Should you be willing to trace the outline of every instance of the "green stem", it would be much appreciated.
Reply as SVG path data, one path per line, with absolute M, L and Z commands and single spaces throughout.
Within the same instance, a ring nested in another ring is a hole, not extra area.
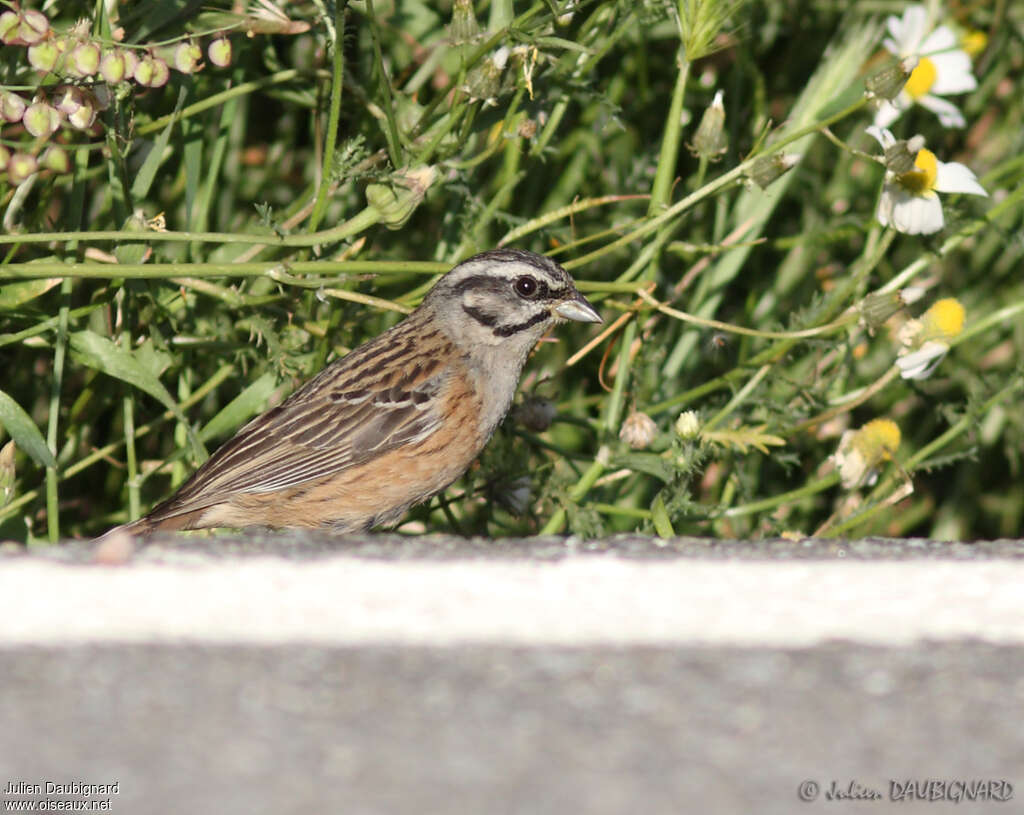
M 344 72 L 344 40 L 345 20 L 344 13 L 347 2 L 334 2 L 334 18 L 332 50 L 332 73 L 329 108 L 322 159 L 319 184 L 315 202 L 310 218 L 310 232 L 316 231 L 327 205 L 333 159 L 335 153 L 342 96 Z
M 681 47 L 678 53 L 679 68 L 668 113 L 666 117 L 656 175 L 652 186 L 648 214 L 654 215 L 661 211 L 668 203 L 675 178 L 681 140 L 682 124 L 682 112 L 690 63 Z
M 581 479 L 569 490 L 568 497 L 569 501 L 575 504 L 579 502 L 603 473 L 605 469 L 605 463 L 608 453 L 607 448 L 602 448 L 595 459 L 584 473 Z M 564 508 L 560 508 L 555 511 L 541 530 L 539 534 L 544 535 L 556 534 L 563 530 L 566 519 L 566 512 Z
M 366 0 L 368 21 L 370 25 L 371 38 L 373 43 L 374 57 L 379 77 L 379 86 L 383 99 L 383 107 L 386 122 L 385 135 L 388 147 L 388 152 L 394 169 L 401 169 L 404 164 L 397 124 L 394 113 L 393 92 L 390 79 L 387 74 L 384 62 L 380 41 L 380 31 L 373 4 L 373 0 Z
M 792 503 L 807 497 L 823 492 L 839 483 L 839 472 L 833 472 L 826 476 L 797 489 L 761 500 L 727 509 L 721 512 L 711 515 L 709 519 L 739 517 L 769 511 Z
M 66 278 L 62 284 L 57 337 L 55 342 L 53 371 L 48 411 L 47 446 L 56 459 L 58 449 L 60 406 L 68 333 L 70 303 L 73 281 Z M 58 484 L 59 480 L 57 468 L 48 466 L 46 473 L 47 531 L 49 541 L 55 544 L 59 539 L 60 533 Z

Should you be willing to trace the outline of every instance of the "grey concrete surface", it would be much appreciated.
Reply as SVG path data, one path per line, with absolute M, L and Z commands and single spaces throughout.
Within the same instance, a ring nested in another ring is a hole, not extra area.
M 565 813 L 1022 812 L 1024 807 L 1024 545 L 1013 540 L 970 545 L 909 541 L 719 543 L 625 538 L 593 542 L 553 539 L 502 542 L 258 535 L 202 539 L 165 539 L 100 557 L 90 544 L 0 555 L 0 807 L 35 798 L 31 785 L 74 781 L 118 785 L 117 792 L 90 796 L 113 812 L 142 813 Z M 833 789 L 863 800 L 828 797 Z

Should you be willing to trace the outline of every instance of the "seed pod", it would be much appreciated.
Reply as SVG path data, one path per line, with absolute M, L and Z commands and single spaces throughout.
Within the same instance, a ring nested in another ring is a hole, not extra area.
M 0 119 L 11 123 L 21 121 L 27 108 L 27 104 L 23 98 L 14 93 L 4 91 L 0 91 Z
M 41 167 L 61 174 L 70 172 L 71 167 L 69 158 L 67 153 L 63 148 L 55 146 L 50 146 L 43 153 L 40 163 Z
M 102 53 L 99 65 L 99 73 L 105 82 L 112 84 L 116 84 L 124 80 L 127 74 L 124 53 L 119 49 L 108 49 Z
M 17 31 L 20 20 L 19 15 L 13 11 L 5 11 L 0 16 L 0 40 L 5 44 L 14 44 L 17 39 Z
M 209 45 L 207 51 L 207 55 L 210 62 L 214 65 L 221 68 L 227 67 L 231 64 L 232 56 L 232 48 L 231 41 L 225 37 L 214 39 Z
M 57 64 L 60 53 L 55 41 L 47 39 L 28 47 L 28 59 L 31 66 L 36 70 L 48 73 L 54 70 Z
M 43 40 L 50 31 L 49 21 L 45 14 L 39 11 L 24 8 L 21 12 L 17 33 L 21 42 L 26 45 L 33 45 Z
M 38 163 L 36 158 L 29 154 L 17 152 L 12 155 L 7 163 L 7 172 L 9 181 L 15 185 L 19 185 L 38 171 Z
M 657 427 L 654 421 L 645 413 L 634 411 L 628 415 L 620 430 L 619 438 L 635 450 L 646 448 L 654 439 L 657 434 Z
M 194 73 L 201 68 L 202 51 L 196 43 L 188 42 L 182 42 L 173 50 L 173 65 L 175 69 L 184 74 L 190 74 Z
M 95 121 L 97 113 L 97 107 L 96 102 L 90 93 L 83 91 L 80 105 L 76 111 L 68 116 L 68 120 L 72 127 L 83 131 L 89 129 Z
M 134 78 L 137 69 L 141 61 L 140 57 L 136 51 L 131 49 L 121 49 L 120 52 L 124 60 L 125 77 L 128 79 Z
M 53 134 L 60 127 L 61 117 L 57 110 L 44 102 L 38 101 L 28 106 L 22 119 L 22 123 L 30 134 L 37 138 L 46 138 Z
M 81 42 L 72 49 L 66 61 L 66 70 L 69 75 L 80 78 L 92 77 L 97 71 L 99 67 L 101 53 L 98 44 L 91 42 Z

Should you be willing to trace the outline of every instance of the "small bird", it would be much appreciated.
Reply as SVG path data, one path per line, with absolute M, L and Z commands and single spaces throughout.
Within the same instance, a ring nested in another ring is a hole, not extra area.
M 394 523 L 412 506 L 430 498 L 464 473 L 491 437 L 509 409 L 530 350 L 553 325 L 564 320 L 599 323 L 602 319 L 576 288 L 569 274 L 556 261 L 528 251 L 500 249 L 481 253 L 455 266 L 434 285 L 418 308 L 398 324 L 332 363 L 283 402 L 250 422 L 220 448 L 174 494 L 141 519 L 114 529 L 140 536 L 155 530 L 181 530 L 211 527 L 323 527 L 346 533 Z

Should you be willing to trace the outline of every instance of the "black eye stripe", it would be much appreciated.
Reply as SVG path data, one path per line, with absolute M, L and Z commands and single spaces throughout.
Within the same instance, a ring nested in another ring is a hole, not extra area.
M 477 322 L 487 327 L 492 327 L 496 325 L 498 319 L 496 315 L 490 314 L 483 310 L 472 306 L 463 305 L 464 312 Z
M 539 312 L 522 322 L 514 324 L 501 326 L 494 328 L 493 332 L 496 336 L 507 337 L 532 327 L 550 318 L 550 314 L 545 310 Z

